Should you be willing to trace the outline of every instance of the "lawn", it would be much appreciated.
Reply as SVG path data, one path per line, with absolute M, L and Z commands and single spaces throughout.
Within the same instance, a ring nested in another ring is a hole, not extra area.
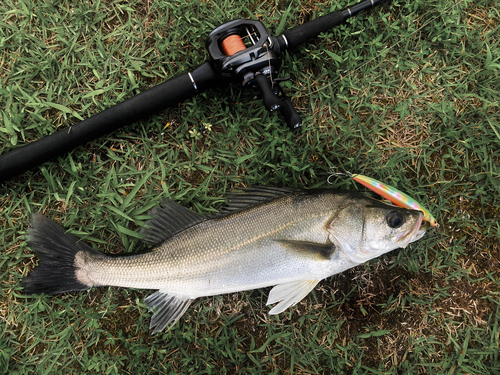
M 500 374 L 500 15 L 496 1 L 394 0 L 367 11 L 284 56 L 281 74 L 292 78 L 282 84 L 303 119 L 303 127 L 292 133 L 278 114 L 268 114 L 254 90 L 238 86 L 216 87 L 161 113 L 93 141 L 0 185 L 0 374 L 273 373 L 298 374 Z M 172 330 L 152 336 L 149 329 L 150 315 L 142 300 L 152 291 L 110 287 L 55 296 L 25 296 L 18 282 L 39 262 L 24 240 L 31 212 L 41 212 L 87 243 L 106 253 L 120 254 L 146 249 L 137 235 L 152 207 L 167 197 L 205 215 L 216 212 L 227 193 L 243 186 L 260 185 L 308 188 L 324 187 L 366 190 L 346 176 L 330 176 L 332 172 L 360 173 L 384 181 L 422 202 L 436 217 L 441 226 L 429 231 L 424 239 L 321 282 L 302 302 L 278 316 L 270 316 L 265 305 L 269 289 L 198 299 Z M 190 0 L 160 1 L 13 0 L 0 4 L 0 152 L 31 142 L 99 112 L 150 87 L 195 68 L 208 59 L 204 40 L 216 26 L 236 18 L 258 19 L 276 33 L 355 3 L 342 0 L 333 2 L 301 0 L 255 1 Z

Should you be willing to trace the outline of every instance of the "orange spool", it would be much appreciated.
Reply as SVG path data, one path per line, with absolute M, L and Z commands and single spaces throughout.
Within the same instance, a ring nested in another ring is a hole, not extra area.
M 227 55 L 231 56 L 242 50 L 246 49 L 246 47 L 242 40 L 242 38 L 238 35 L 230 35 L 222 41 L 221 46 L 222 52 Z

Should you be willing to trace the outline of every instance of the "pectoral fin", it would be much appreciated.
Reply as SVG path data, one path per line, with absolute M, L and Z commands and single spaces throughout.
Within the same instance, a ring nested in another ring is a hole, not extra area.
M 188 297 L 169 294 L 161 291 L 157 291 L 146 298 L 144 302 L 149 307 L 149 311 L 156 310 L 151 320 L 150 328 L 154 328 L 153 334 L 160 332 L 168 326 L 171 328 L 187 310 L 193 300 Z
M 291 306 L 293 306 L 303 299 L 318 283 L 321 280 L 300 280 L 275 286 L 270 292 L 266 305 L 274 304 L 275 302 L 281 302 L 274 306 L 269 313 L 270 315 L 279 314 Z
M 336 248 L 333 243 L 327 243 L 327 244 L 308 241 L 292 240 L 276 240 L 280 243 L 293 250 L 311 254 L 312 255 L 318 255 L 326 260 L 330 259 Z

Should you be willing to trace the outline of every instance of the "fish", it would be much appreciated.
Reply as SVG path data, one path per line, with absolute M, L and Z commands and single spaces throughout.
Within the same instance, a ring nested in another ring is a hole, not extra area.
M 357 182 L 368 188 L 386 199 L 399 206 L 422 211 L 424 215 L 423 220 L 429 222 L 432 227 L 437 227 L 438 225 L 437 221 L 430 211 L 425 207 L 404 193 L 392 187 L 373 178 L 358 174 L 351 174 L 350 176 Z
M 391 206 L 357 192 L 332 189 L 302 189 L 263 187 L 251 187 L 229 195 L 217 214 L 202 215 L 168 198 L 149 212 L 150 219 L 140 231 L 144 242 L 153 246 L 153 251 L 121 256 L 108 256 L 79 240 L 53 221 L 39 213 L 32 214 L 26 236 L 27 244 L 38 255 L 39 263 L 21 282 L 24 294 L 57 294 L 88 289 L 101 286 L 111 286 L 157 290 L 143 301 L 153 314 L 150 326 L 154 334 L 173 327 L 196 298 L 231 293 L 273 286 L 268 296 L 267 305 L 274 305 L 268 314 L 278 314 L 302 300 L 322 280 L 422 238 L 429 226 L 421 211 Z

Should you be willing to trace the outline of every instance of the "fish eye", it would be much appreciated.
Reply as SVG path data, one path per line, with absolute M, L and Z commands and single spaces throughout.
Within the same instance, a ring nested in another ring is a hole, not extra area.
M 404 217 L 400 212 L 396 211 L 393 211 L 388 214 L 386 219 L 389 226 L 390 227 L 395 229 L 398 228 L 403 225 L 404 221 Z

